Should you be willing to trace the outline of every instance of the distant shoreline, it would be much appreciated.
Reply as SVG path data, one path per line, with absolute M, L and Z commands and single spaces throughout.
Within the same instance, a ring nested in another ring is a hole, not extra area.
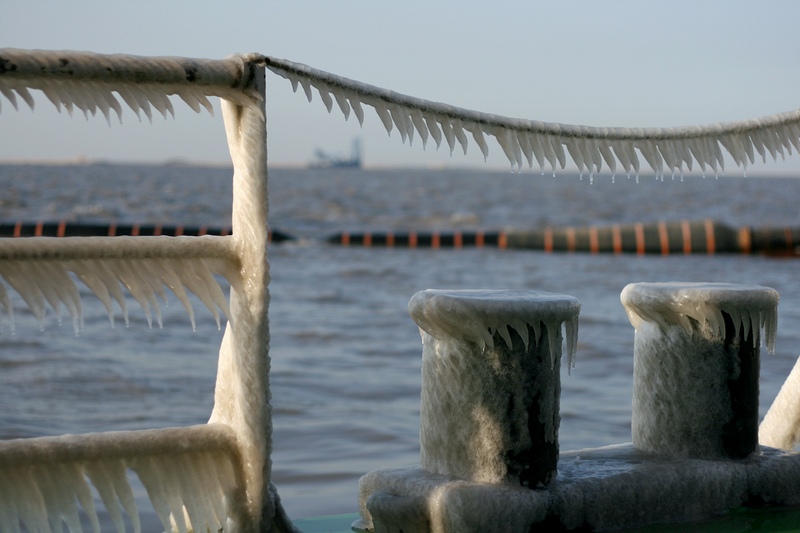
M 225 168 L 233 169 L 231 162 L 195 161 L 180 159 L 157 161 L 135 161 L 95 159 L 80 156 L 72 158 L 58 159 L 0 158 L 0 166 L 124 166 L 169 167 Z M 510 169 L 504 166 L 477 166 L 467 165 L 405 166 L 376 164 L 362 166 L 359 171 L 409 170 L 407 171 L 452 171 L 502 173 L 512 173 Z M 720 174 L 719 179 L 743 178 L 800 178 L 800 169 L 775 169 L 761 172 L 757 165 L 748 169 L 745 175 L 740 167 L 731 168 L 724 174 Z M 347 170 L 351 171 L 354 169 L 322 168 L 311 168 L 305 163 L 269 163 L 269 168 L 277 170 L 305 170 L 319 172 Z M 534 167 L 512 172 L 524 176 L 543 177 L 538 168 Z M 568 168 L 556 171 L 556 177 L 579 176 L 578 170 Z M 594 180 L 610 179 L 612 174 L 605 169 L 594 176 Z M 690 173 L 685 173 L 684 179 L 704 178 L 696 169 Z M 642 172 L 639 179 L 647 180 L 656 176 L 652 173 Z M 628 178 L 624 172 L 616 172 L 616 180 Z M 663 176 L 663 181 L 673 181 L 669 174 Z M 552 177 L 549 169 L 544 172 L 544 177 Z M 704 179 L 716 179 L 709 172 Z M 674 181 L 680 181 L 680 177 L 676 175 Z M 586 172 L 583 178 L 588 181 Z

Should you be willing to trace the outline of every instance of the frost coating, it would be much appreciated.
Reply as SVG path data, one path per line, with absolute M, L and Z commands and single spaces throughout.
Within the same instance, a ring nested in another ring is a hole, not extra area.
M 730 314 L 737 337 L 741 328 L 746 337 L 754 335 L 754 345 L 759 345 L 761 331 L 764 330 L 766 345 L 769 353 L 774 353 L 777 327 L 777 307 L 780 295 L 773 289 L 756 285 L 744 285 L 720 283 L 700 283 L 666 282 L 662 283 L 642 283 L 630 284 L 623 289 L 620 297 L 632 325 L 638 331 L 642 321 L 656 323 L 664 332 L 672 325 L 677 325 L 690 334 L 693 327 L 690 319 L 695 321 L 710 334 L 724 337 L 725 323 L 722 313 Z
M 427 290 L 416 294 L 409 303 L 409 312 L 420 327 L 423 344 L 420 444 L 422 467 L 431 472 L 483 483 L 507 483 L 532 487 L 548 483 L 557 472 L 561 346 L 563 341 L 561 322 L 576 325 L 580 302 L 568 296 L 531 291 L 443 291 Z M 569 327 L 570 349 L 574 350 L 575 327 Z
M 548 164 L 552 172 L 565 168 L 567 156 L 573 160 L 581 173 L 588 173 L 591 179 L 606 166 L 615 174 L 619 164 L 628 176 L 639 175 L 642 159 L 660 178 L 666 174 L 681 175 L 696 164 L 704 174 L 710 170 L 715 176 L 724 171 L 723 148 L 730 154 L 735 164 L 744 169 L 759 156 L 765 162 L 768 155 L 774 159 L 791 154 L 793 148 L 800 153 L 800 110 L 731 123 L 675 128 L 612 128 L 550 123 L 502 116 L 458 108 L 447 104 L 420 99 L 332 74 L 283 59 L 264 57 L 268 69 L 290 81 L 296 92 L 301 85 L 308 100 L 312 101 L 312 86 L 330 113 L 334 99 L 347 120 L 349 114 L 348 101 L 353 110 L 364 105 L 372 106 L 389 134 L 396 128 L 403 142 L 412 143 L 415 131 L 420 135 L 424 146 L 428 137 L 432 137 L 439 149 L 443 136 L 452 154 L 457 142 L 466 154 L 469 132 L 485 157 L 488 153 L 487 137 L 494 137 L 513 168 L 521 169 L 525 162 L 532 168 L 535 160 L 542 172 Z M 359 123 L 363 124 L 363 112 L 356 113 Z
M 519 334 L 527 350 L 529 342 L 537 343 L 542 334 L 543 324 L 551 347 L 551 354 L 560 353 L 562 347 L 554 345 L 562 323 L 565 323 L 568 364 L 571 369 L 574 365 L 580 304 L 574 297 L 539 291 L 483 290 L 448 291 L 429 289 L 415 294 L 409 302 L 409 313 L 421 328 L 437 339 L 453 338 L 474 343 L 481 349 L 494 347 L 493 334 L 498 333 L 510 349 L 512 345 L 509 328 Z M 528 326 L 534 331 L 534 339 L 529 339 Z
M 93 533 L 101 531 L 94 499 L 95 493 L 107 511 L 117 533 L 126 533 L 123 512 L 131 524 L 133 533 L 141 533 L 139 516 L 130 483 L 130 472 L 135 472 L 146 488 L 149 497 L 166 531 L 227 531 L 247 524 L 240 501 L 244 498 L 242 478 L 244 474 L 235 434 L 227 427 L 220 425 L 205 425 L 175 429 L 122 432 L 0 441 L 0 532 L 9 533 L 25 530 L 45 533 L 62 531 L 62 520 L 70 533 L 84 532 L 79 516 L 87 517 Z
M 763 445 L 792 451 L 800 441 L 800 359 L 798 359 L 764 418 L 759 428 L 759 442 Z
M 216 317 L 221 309 L 229 320 L 220 350 L 214 408 L 209 421 L 228 427 L 235 435 L 234 448 L 244 465 L 233 489 L 225 492 L 239 510 L 216 512 L 223 520 L 209 522 L 208 511 L 218 507 L 204 504 L 203 488 L 220 485 L 226 476 L 175 460 L 185 442 L 179 432 L 156 460 L 135 444 L 127 447 L 121 457 L 135 465 L 167 530 L 228 531 L 294 530 L 279 503 L 276 489 L 271 484 L 271 418 L 269 382 L 268 266 L 267 255 L 267 173 L 264 57 L 256 54 L 239 55 L 220 61 L 2 49 L 0 53 L 0 92 L 16 107 L 17 96 L 33 106 L 30 89 L 41 89 L 57 108 L 80 109 L 87 115 L 121 113 L 121 100 L 138 114 L 152 115 L 152 107 L 165 116 L 174 112 L 168 96 L 179 95 L 193 110 L 212 109 L 208 96 L 221 96 L 227 140 L 234 168 L 232 236 L 218 240 L 192 237 L 160 240 L 147 237 L 98 239 L 11 239 L 0 243 L 0 262 L 8 270 L 1 274 L 41 319 L 48 305 L 57 312 L 63 305 L 80 327 L 80 300 L 71 277 L 76 275 L 103 303 L 111 315 L 115 300 L 125 313 L 123 286 L 142 307 L 149 320 L 160 317 L 159 301 L 169 287 L 193 316 L 185 293 L 194 292 Z M 230 305 L 211 274 L 223 274 L 231 284 Z M 63 509 L 64 494 L 57 493 L 44 504 L 48 511 Z M 0 291 L 0 305 L 11 315 L 12 309 L 5 286 Z M 21 506 L 38 504 L 39 491 L 29 492 Z M 59 457 L 43 456 L 38 461 L 49 466 Z M 91 436 L 89 444 L 103 442 L 103 434 Z M 8 457 L 8 449 L 0 449 L 0 461 Z M 362 109 L 350 102 L 358 116 Z M 47 524 L 33 529 L 47 531 Z
M 48 305 L 60 321 L 62 305 L 68 311 L 76 335 L 82 329 L 83 321 L 81 300 L 75 278 L 81 281 L 103 304 L 113 325 L 115 321 L 114 302 L 119 307 L 127 326 L 128 310 L 123 290 L 127 290 L 140 306 L 152 327 L 153 313 L 158 325 L 162 326 L 160 301 L 167 302 L 164 287 L 169 288 L 184 306 L 194 330 L 196 316 L 186 293 L 192 292 L 211 312 L 219 328 L 221 315 L 230 318 L 228 302 L 214 274 L 221 274 L 234 286 L 240 285 L 230 237 L 92 237 L 0 239 L 0 277 L 21 296 L 39 322 L 43 324 Z M 0 300 L 13 326 L 13 312 L 6 291 L 2 286 Z
M 773 289 L 757 286 L 704 283 L 629 284 L 622 292 L 621 299 L 636 330 L 634 345 L 634 377 L 632 411 L 632 442 L 638 449 L 669 456 L 741 459 L 750 456 L 758 447 L 759 332 L 766 322 L 768 347 L 774 348 L 774 326 L 779 296 Z
M 256 107 L 262 96 L 252 88 L 247 67 L 249 62 L 258 60 L 259 56 L 233 56 L 224 60 L 215 60 L 169 57 L 146 57 L 67 51 L 22 50 L 6 48 L 0 50 L 0 93 L 17 109 L 19 96 L 32 110 L 35 104 L 29 90 L 41 90 L 60 112 L 63 107 L 71 116 L 76 108 L 88 118 L 100 112 L 110 124 L 112 111 L 121 122 L 122 110 L 120 99 L 139 117 L 143 114 L 152 122 L 153 108 L 165 118 L 169 115 L 174 117 L 174 108 L 168 96 L 176 95 L 198 114 L 204 109 L 213 115 L 213 107 L 207 97 L 217 96 L 244 106 Z

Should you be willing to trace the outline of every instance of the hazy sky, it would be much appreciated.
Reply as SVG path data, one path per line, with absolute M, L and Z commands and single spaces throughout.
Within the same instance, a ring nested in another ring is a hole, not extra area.
M 294 61 L 402 93 L 487 112 L 530 119 L 601 126 L 677 126 L 744 119 L 800 108 L 800 1 L 668 0 L 520 2 L 504 1 L 365 1 L 335 0 L 279 2 L 129 1 L 68 1 L 1 0 L 0 5 L 0 47 L 88 50 L 97 52 L 220 58 L 236 52 L 257 52 Z M 186 105 L 176 105 L 176 119 L 138 120 L 130 110 L 123 114 L 124 127 L 113 121 L 110 127 L 101 116 L 87 121 L 80 114 L 70 119 L 41 97 L 33 114 L 26 106 L 17 111 L 0 96 L 0 159 L 85 157 L 132 161 L 184 160 L 226 163 L 228 159 L 221 116 L 195 115 Z M 369 108 L 363 130 L 353 118 L 347 123 L 335 106 L 331 116 L 317 97 L 311 104 L 284 79 L 268 73 L 267 88 L 269 156 L 271 164 L 306 164 L 318 148 L 346 153 L 354 136 L 362 137 L 367 165 L 484 165 L 481 153 L 473 144 L 467 157 L 428 147 L 403 145 L 396 131 L 390 138 Z M 489 167 L 508 168 L 509 164 L 496 144 L 490 144 Z M 756 166 L 759 171 L 800 169 L 800 156 L 788 163 Z

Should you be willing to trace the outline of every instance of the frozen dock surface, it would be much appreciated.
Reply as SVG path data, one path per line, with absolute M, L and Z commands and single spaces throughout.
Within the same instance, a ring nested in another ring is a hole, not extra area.
M 761 447 L 758 453 L 741 460 L 716 460 L 660 457 L 634 449 L 631 443 L 599 448 L 565 452 L 560 455 L 557 477 L 545 488 L 533 489 L 511 485 L 474 483 L 429 473 L 418 467 L 375 471 L 367 474 L 360 480 L 359 501 L 361 519 L 354 525 L 365 530 L 386 531 L 477 532 L 502 530 L 508 532 L 529 532 L 534 525 L 547 525 L 552 530 L 590 529 L 595 530 L 628 528 L 654 524 L 697 520 L 741 506 L 762 504 L 793 505 L 800 503 L 800 454 Z

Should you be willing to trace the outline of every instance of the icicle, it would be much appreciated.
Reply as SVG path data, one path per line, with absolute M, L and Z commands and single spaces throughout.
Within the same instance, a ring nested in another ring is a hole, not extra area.
M 592 181 L 594 174 L 599 173 L 602 168 L 602 157 L 593 140 L 584 138 L 579 144 L 579 146 L 584 156 L 584 160 L 587 161 L 587 166 L 589 167 L 590 177 L 590 182 Z
M 33 262 L 29 267 L 37 272 L 40 280 L 40 286 L 56 312 L 60 315 L 58 304 L 63 303 L 67 309 L 72 319 L 75 335 L 79 333 L 82 328 L 82 313 L 80 297 L 77 288 L 72 280 L 63 269 L 56 265 Z
M 45 532 L 50 531 L 47 518 L 48 514 L 44 499 L 32 476 L 32 467 L 19 468 L 6 470 L 5 480 L 10 487 L 14 487 L 17 495 L 17 508 L 20 519 L 27 530 Z
M 496 332 L 499 334 L 504 341 L 507 347 L 510 349 L 512 348 L 513 344 L 508 327 L 508 324 L 500 324 L 497 328 Z
M 0 86 L 0 94 L 3 94 L 11 103 L 15 110 L 19 109 L 17 104 L 16 97 L 13 91 L 2 86 Z
M 450 150 L 451 157 L 455 146 L 455 136 L 453 128 L 448 117 L 444 116 L 437 118 L 444 136 L 449 146 Z
M 612 174 L 612 180 L 616 173 L 616 159 L 612 153 L 610 144 L 609 146 L 601 142 L 596 143 L 596 147 L 605 161 L 610 170 Z
M 728 152 L 736 165 L 742 167 L 746 167 L 746 160 L 744 157 L 744 150 L 742 149 L 739 137 L 735 135 L 727 135 L 720 137 L 719 141 Z
M 68 269 L 75 273 L 76 275 L 93 294 L 99 298 L 105 308 L 112 327 L 114 326 L 114 322 L 113 305 L 109 289 L 100 277 L 95 273 L 91 272 L 92 268 L 87 268 L 83 262 L 74 261 L 69 263 Z M 119 290 L 119 296 L 124 303 L 124 297 Z
M 299 79 L 297 75 L 291 73 L 285 72 L 281 72 L 281 75 L 288 79 L 291 83 L 293 92 L 297 92 L 299 85 Z
M 50 101 L 54 106 L 58 112 L 61 112 L 62 104 L 56 88 L 50 83 L 45 80 L 43 80 L 40 85 L 40 89 Z
M 557 139 L 548 136 L 542 138 L 541 142 L 543 149 L 544 155 L 551 167 L 551 171 L 554 178 L 556 174 L 557 154 L 555 147 L 557 146 L 561 147 Z
M 400 134 L 402 142 L 405 143 L 408 138 L 410 145 L 413 138 L 413 128 L 411 136 L 409 136 L 409 126 L 407 122 L 407 118 L 397 105 L 388 105 L 388 111 L 393 122 Z
M 693 162 L 694 160 L 685 139 L 681 139 L 676 142 L 676 149 L 679 153 L 682 160 L 686 165 L 686 169 L 691 172 L 693 168 Z M 683 176 L 683 167 L 681 170 Z
M 442 132 L 437 123 L 437 120 L 434 116 L 424 115 L 423 118 L 428 129 L 436 144 L 437 149 L 441 146 L 442 136 Z
M 118 303 L 123 314 L 123 319 L 127 328 L 129 325 L 129 317 L 126 299 L 120 287 L 120 283 L 115 275 L 109 267 L 103 261 L 86 261 L 84 264 L 88 271 L 97 276 L 103 283 L 106 288 Z M 113 321 L 113 315 L 109 317 Z
M 83 111 L 86 118 L 89 119 L 89 113 L 93 117 L 97 115 L 97 110 L 103 108 L 103 100 L 101 95 L 99 94 L 105 90 L 94 83 L 84 83 L 81 91 L 77 86 L 74 91 L 82 96 L 82 101 L 79 106 Z
M 741 329 L 743 329 L 745 341 L 749 333 L 750 321 L 750 315 L 746 312 L 740 312 L 738 309 L 734 308 L 725 310 L 730 315 L 734 328 L 734 337 L 738 337 Z
M 196 500 L 196 505 L 199 510 L 201 523 L 206 525 L 210 531 L 218 531 L 224 528 L 224 521 L 226 517 L 222 508 L 223 514 L 217 514 L 216 501 L 221 502 L 219 486 L 219 481 L 209 481 L 208 471 L 213 469 L 213 459 L 206 453 L 192 454 L 191 463 L 186 470 L 186 477 L 188 484 L 185 490 L 193 495 Z M 224 456 L 220 456 L 220 460 L 224 460 Z M 196 522 L 192 519 L 193 526 Z M 199 486 L 202 490 L 196 490 Z
M 647 162 L 655 173 L 657 177 L 663 176 L 663 160 L 657 150 L 654 143 L 649 140 L 648 140 L 637 143 L 637 147 Z
M 423 145 L 423 149 L 425 148 L 427 143 L 428 137 L 428 129 L 420 111 L 416 109 L 412 109 L 410 113 L 410 118 L 413 125 L 416 129 L 422 141 Z
M 332 110 L 333 102 L 329 89 L 328 85 L 320 82 L 312 83 L 317 90 L 329 114 Z
M 551 358 L 551 369 L 555 367 L 556 360 L 561 353 L 561 344 L 560 340 L 561 322 L 547 321 L 545 325 L 548 337 L 549 350 Z
M 532 135 L 529 133 L 522 132 L 518 132 L 517 137 L 517 141 L 519 145 L 519 148 L 524 156 L 528 164 L 528 168 L 533 168 L 534 153 L 531 139 Z
M 188 266 L 187 270 L 192 269 L 203 284 L 197 290 L 191 289 L 212 313 L 216 321 L 218 329 L 220 328 L 220 320 L 217 308 L 221 309 L 228 319 L 231 319 L 228 302 L 219 285 L 213 277 L 204 260 L 202 260 L 202 266 L 192 261 L 187 261 Z
M 342 112 L 346 120 L 348 121 L 351 110 L 350 105 L 347 100 L 343 95 L 338 92 L 334 93 L 337 104 Z
M 110 111 L 113 109 L 117 115 L 118 120 L 121 124 L 122 121 L 121 116 L 121 108 L 117 100 L 110 91 L 99 91 L 98 96 L 98 106 L 101 110 L 108 124 L 111 125 Z
M 118 499 L 123 509 L 130 519 L 134 533 L 141 533 L 141 525 L 135 500 L 132 490 L 127 477 L 126 467 L 121 460 L 116 461 L 107 461 L 104 463 L 105 469 L 113 486 Z
M 566 166 L 566 154 L 564 148 L 565 139 L 561 137 L 550 137 L 551 145 L 559 164 L 559 168 L 563 170 Z
M 491 133 L 495 136 L 496 140 L 501 147 L 505 155 L 509 161 L 513 169 L 514 167 L 519 165 L 516 156 L 514 146 L 515 142 L 512 138 L 510 130 L 497 128 Z
M 86 464 L 85 468 L 88 476 L 97 491 L 104 506 L 109 514 L 109 516 L 116 529 L 117 533 L 125 533 L 125 526 L 122 515 L 116 500 L 116 492 L 113 485 L 105 471 L 104 465 L 102 461 L 94 461 Z
M 15 90 L 19 96 L 23 99 L 32 111 L 34 110 L 34 100 L 32 96 L 26 87 L 22 85 L 15 86 Z
M 483 133 L 481 129 L 477 128 L 468 129 L 476 143 L 479 147 L 484 157 L 484 161 L 488 159 L 489 149 L 486 140 Z
M 19 522 L 20 518 L 14 502 L 13 494 L 8 491 L 13 490 L 17 493 L 17 487 L 8 487 L 8 483 L 2 483 L 0 486 L 0 502 L 6 502 L 6 505 L 0 505 L 0 531 L 11 533 L 21 533 Z
M 508 326 L 514 330 L 519 335 L 523 342 L 524 349 L 527 351 L 529 348 L 529 341 L 528 328 L 527 323 L 523 320 L 514 320 L 509 322 Z M 509 349 L 513 346 L 509 345 Z
M 2 306 L 2 310 L 6 312 L 8 316 L 10 324 L 10 330 L 13 335 L 15 330 L 13 306 L 12 305 L 9 297 L 4 285 L 0 282 L 0 306 Z M 0 310 L 0 316 L 3 314 Z
M 451 119 L 451 124 L 453 128 L 453 133 L 456 139 L 461 146 L 464 154 L 466 155 L 468 147 L 468 141 L 466 136 L 464 132 L 463 125 L 459 119 Z
M 393 128 L 393 123 L 392 118 L 385 104 L 381 101 L 375 101 L 374 103 L 370 102 L 366 102 L 373 106 L 375 110 L 383 124 L 388 134 L 390 135 Z
M 540 171 L 543 176 L 544 174 L 545 150 L 542 137 L 538 133 L 534 133 L 527 136 L 529 142 L 534 156 L 539 166 Z
M 573 138 L 567 138 L 563 140 L 572 159 L 577 166 L 582 179 L 584 173 L 586 169 L 586 164 L 584 160 L 583 155 L 578 147 L 578 143 L 577 139 Z
M 134 269 L 129 268 L 126 261 L 113 260 L 109 263 L 110 269 L 115 275 L 125 286 L 131 295 L 139 304 L 147 319 L 148 327 L 152 327 L 152 316 L 150 308 L 150 304 L 157 306 L 157 301 L 143 289 L 144 282 Z
M 117 90 L 117 92 L 123 100 L 137 116 L 141 121 L 141 105 L 133 92 L 126 86 L 120 86 Z M 200 111 L 199 101 L 194 94 L 187 91 L 181 91 L 179 95 L 194 111 L 199 113 Z
M 162 282 L 169 287 L 182 304 L 184 308 L 189 316 L 193 331 L 196 331 L 195 313 L 180 278 L 176 273 L 183 269 L 180 260 L 160 260 L 160 267 L 157 271 Z
M 218 531 L 223 528 L 228 514 L 225 508 L 224 496 L 229 486 L 233 485 L 232 481 L 217 473 L 217 463 L 227 463 L 227 457 L 221 456 L 217 460 L 213 454 L 207 452 L 200 454 L 202 467 L 197 470 L 197 474 L 199 479 L 198 486 L 206 488 L 202 492 L 205 504 L 205 508 L 210 510 L 215 521 L 210 523 L 217 524 L 211 531 Z
M 785 135 L 787 139 L 791 144 L 794 148 L 797 153 L 800 154 L 800 127 L 796 124 L 788 124 L 784 126 Z
M 170 516 L 171 510 L 167 500 L 168 496 L 167 492 L 163 486 L 161 481 L 162 477 L 161 472 L 150 457 L 143 457 L 131 462 L 131 467 L 137 474 L 145 488 L 156 513 L 161 521 L 165 531 L 172 531 Z
M 300 82 L 304 93 L 309 103 L 313 101 L 313 96 L 311 84 L 307 78 L 301 78 Z
M 669 141 L 661 141 L 656 144 L 656 149 L 667 166 L 671 173 L 672 179 L 674 179 L 676 171 L 680 169 L 682 165 L 678 160 L 672 145 Z
M 360 100 L 354 96 L 350 96 L 350 105 L 358 120 L 359 125 L 363 126 L 364 116 L 364 112 Z
M 169 98 L 162 92 L 154 90 L 150 90 L 146 93 L 151 104 L 160 112 L 165 120 L 169 114 L 174 120 L 174 109 Z
M 538 320 L 534 320 L 531 324 L 532 327 L 534 331 L 534 343 L 538 345 L 541 339 L 542 334 L 541 327 L 541 322 Z
M 566 342 L 568 358 L 568 374 L 571 374 L 571 369 L 575 368 L 575 364 L 577 344 L 579 323 L 577 316 L 564 322 L 566 334 Z
M 13 289 L 21 296 L 41 325 L 43 321 L 45 313 L 45 303 L 44 298 L 35 281 L 25 276 L 17 267 L 13 262 L 0 262 L 0 274 Z

